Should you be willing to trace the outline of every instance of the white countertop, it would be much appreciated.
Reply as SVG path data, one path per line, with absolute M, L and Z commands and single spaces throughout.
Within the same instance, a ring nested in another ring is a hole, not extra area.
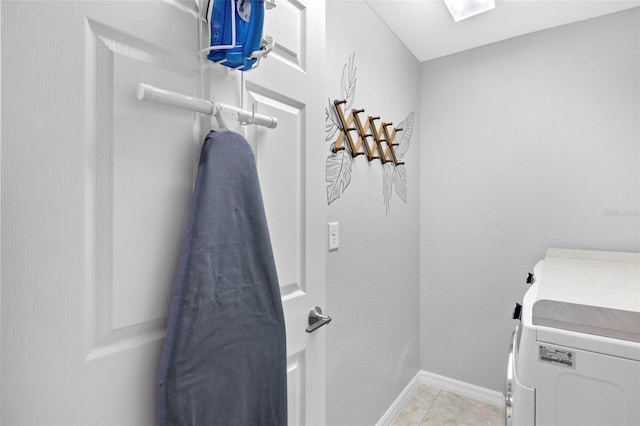
M 533 309 L 533 324 L 621 339 L 640 342 L 640 253 L 631 253 L 554 249 L 547 249 L 542 275 Z

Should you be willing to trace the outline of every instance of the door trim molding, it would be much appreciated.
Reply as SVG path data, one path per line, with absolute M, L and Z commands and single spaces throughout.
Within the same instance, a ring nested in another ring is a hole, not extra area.
M 376 426 L 386 426 L 391 425 L 394 419 L 399 413 L 420 385 L 425 384 L 432 386 L 486 403 L 500 407 L 504 406 L 504 397 L 502 393 L 465 382 L 454 379 L 423 370 L 419 370 L 407 385 L 377 423 Z

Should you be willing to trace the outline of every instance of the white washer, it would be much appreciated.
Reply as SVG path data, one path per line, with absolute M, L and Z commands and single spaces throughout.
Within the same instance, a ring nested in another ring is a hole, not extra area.
M 509 426 L 597 426 L 640 425 L 640 253 L 627 253 L 554 249 L 548 249 L 544 260 L 538 262 L 530 279 L 532 285 L 525 295 L 522 306 L 517 303 L 513 318 L 519 320 L 512 337 L 505 393 L 505 424 Z

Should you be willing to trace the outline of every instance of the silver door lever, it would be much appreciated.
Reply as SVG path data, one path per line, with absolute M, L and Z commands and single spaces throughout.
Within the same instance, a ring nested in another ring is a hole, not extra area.
M 330 316 L 321 314 L 323 313 L 320 307 L 316 306 L 310 312 L 308 317 L 308 321 L 309 327 L 306 328 L 306 332 L 310 333 L 327 324 L 332 320 Z

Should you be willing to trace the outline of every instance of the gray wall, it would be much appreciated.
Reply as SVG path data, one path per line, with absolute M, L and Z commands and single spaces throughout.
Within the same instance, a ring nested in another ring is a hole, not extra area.
M 365 108 L 365 115 L 378 115 L 397 124 L 411 112 L 415 112 L 414 131 L 410 147 L 405 156 L 408 194 L 406 205 L 394 192 L 387 213 L 383 199 L 383 165 L 377 160 L 370 162 L 359 156 L 353 161 L 351 181 L 341 197 L 327 207 L 328 220 L 340 222 L 340 249 L 327 255 L 327 311 L 334 320 L 327 328 L 327 425 L 371 425 L 376 423 L 419 370 L 419 201 L 420 139 L 418 125 L 419 91 L 419 63 L 362 0 L 327 2 L 327 97 L 333 100 L 341 97 L 340 83 L 343 66 L 354 51 L 357 81 L 353 108 Z M 331 141 L 326 141 L 327 155 Z
M 510 317 L 512 306 L 526 292 L 524 277 L 548 247 L 633 251 L 640 251 L 640 8 L 630 10 L 523 36 L 421 64 L 421 316 L 420 323 L 421 369 L 499 391 L 503 390 L 509 336 L 514 324 Z

